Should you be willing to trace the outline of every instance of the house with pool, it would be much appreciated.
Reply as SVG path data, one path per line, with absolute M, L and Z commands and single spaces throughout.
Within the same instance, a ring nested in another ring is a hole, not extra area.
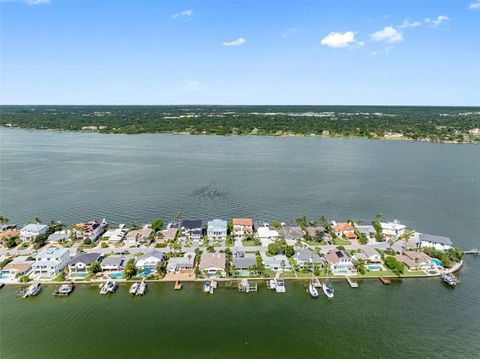
M 438 250 L 443 251 L 450 249 L 453 247 L 453 242 L 447 237 L 433 235 L 420 233 L 419 236 L 420 247 L 432 247 Z
M 337 249 L 333 249 L 328 252 L 324 257 L 326 262 L 329 266 L 331 273 L 335 275 L 352 275 L 356 274 L 355 266 L 351 257 L 345 251 Z
M 152 250 L 138 257 L 135 266 L 143 271 L 143 272 L 147 277 L 151 273 L 155 271 L 159 263 L 160 263 L 166 260 L 166 254 L 162 251 L 156 250 Z
M 96 262 L 100 262 L 103 256 L 99 253 L 79 253 L 69 260 L 68 264 L 69 273 L 70 277 L 83 277 L 87 276 L 89 267 L 91 263 Z
M 256 255 L 253 253 L 246 253 L 243 251 L 236 251 L 233 255 L 232 264 L 235 268 L 236 274 L 242 276 L 247 276 L 251 274 L 251 268 L 257 265 Z

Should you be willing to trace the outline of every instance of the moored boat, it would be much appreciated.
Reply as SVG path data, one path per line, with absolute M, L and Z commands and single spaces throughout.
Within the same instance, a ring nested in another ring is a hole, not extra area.
M 137 282 L 135 282 L 135 284 L 134 282 L 130 288 L 129 292 L 131 295 L 135 295 L 136 294 L 139 287 L 139 283 Z
M 55 296 L 69 296 L 72 292 L 74 288 L 74 283 L 67 283 L 69 284 L 65 284 L 61 285 L 59 289 L 54 291 L 53 294 Z
M 211 282 L 209 281 L 205 281 L 203 284 L 203 291 L 206 293 L 210 293 L 211 289 Z
M 104 295 L 112 293 L 114 293 L 117 288 L 117 284 L 113 281 L 108 281 L 101 287 L 100 294 Z
M 323 291 L 326 296 L 330 299 L 334 297 L 334 289 L 327 284 L 325 283 L 323 283 L 322 286 Z
M 308 291 L 311 297 L 314 298 L 318 298 L 319 294 L 317 288 L 316 290 L 315 286 L 313 282 L 310 282 L 308 287 Z
M 142 281 L 139 285 L 138 289 L 136 293 L 136 295 L 142 295 L 146 294 L 147 285 L 145 281 L 146 280 L 142 280 Z
M 456 286 L 459 282 L 458 278 L 452 273 L 446 273 L 442 275 L 441 279 L 449 285 L 452 286 Z
M 41 284 L 39 283 L 33 283 L 27 288 L 23 295 L 23 298 L 27 298 L 29 297 L 38 295 L 41 290 Z

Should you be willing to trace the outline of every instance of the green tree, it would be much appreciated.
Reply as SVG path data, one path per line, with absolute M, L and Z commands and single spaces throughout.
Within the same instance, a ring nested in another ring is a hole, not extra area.
M 307 226 L 307 221 L 308 223 L 306 216 L 302 216 L 304 217 L 300 217 L 296 219 L 296 223 L 298 224 L 300 228 L 305 229 Z
M 276 255 L 280 253 L 281 247 L 277 244 L 279 243 L 273 242 L 268 245 L 268 253 L 271 255 Z
M 125 266 L 124 271 L 124 276 L 126 279 L 130 279 L 137 275 L 138 270 L 136 266 L 135 265 L 135 261 L 134 259 L 130 259 Z
M 92 276 L 101 271 L 101 266 L 99 262 L 97 261 L 91 262 L 88 268 L 88 274 Z
M 156 232 L 160 231 L 163 226 L 164 223 L 162 219 L 158 218 L 152 222 L 151 228 Z
M 276 229 L 280 229 L 282 226 L 280 221 L 278 221 L 274 220 L 273 222 L 272 220 L 272 227 L 274 227 Z
M 398 276 L 399 276 L 404 273 L 405 269 L 405 265 L 397 260 L 397 259 L 391 256 L 387 256 L 384 260 L 385 265 L 388 269 L 392 270 L 392 272 Z

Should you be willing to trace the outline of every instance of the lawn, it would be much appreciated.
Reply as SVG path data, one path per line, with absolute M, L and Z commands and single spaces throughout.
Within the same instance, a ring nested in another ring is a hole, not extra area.
M 338 246 L 341 245 L 351 245 L 351 241 L 346 240 L 338 238 L 337 238 L 333 240 L 333 244 Z
M 256 241 L 252 241 L 242 240 L 242 245 L 245 247 L 253 246 L 257 246 L 258 245 L 254 242 Z

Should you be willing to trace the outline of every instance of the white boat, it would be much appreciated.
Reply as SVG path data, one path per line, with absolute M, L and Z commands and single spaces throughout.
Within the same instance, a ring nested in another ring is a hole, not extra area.
M 452 286 L 456 286 L 459 282 L 459 280 L 451 273 L 446 273 L 442 275 L 442 277 L 443 281 L 447 283 L 448 285 Z
M 286 289 L 284 281 L 279 279 L 275 279 L 275 289 L 277 293 L 285 293 L 286 291 Z
M 203 289 L 205 293 L 210 293 L 211 289 L 211 282 L 209 281 L 205 281 L 203 284 Z
M 41 284 L 39 283 L 32 283 L 27 289 L 23 295 L 23 298 L 25 298 L 38 295 L 41 290 Z
M 139 283 L 135 282 L 130 288 L 129 292 L 131 295 L 135 295 L 136 294 L 139 287 Z
M 146 280 L 142 280 L 142 282 L 140 284 L 136 293 L 136 295 L 144 295 L 146 293 L 147 285 L 145 281 Z
M 56 296 L 69 296 L 72 292 L 74 288 L 74 283 L 68 283 L 70 284 L 65 284 L 61 285 L 59 289 L 53 292 L 53 295 Z
M 267 284 L 268 288 L 275 290 L 276 288 L 276 281 L 273 279 L 272 279 L 268 281 Z
M 117 284 L 113 281 L 108 281 L 101 287 L 100 294 L 104 295 L 107 294 L 114 293 L 117 287 Z
M 311 297 L 314 298 L 318 298 L 319 294 L 318 290 L 315 287 L 315 286 L 313 282 L 311 282 L 308 287 L 308 291 Z
M 323 291 L 326 296 L 330 299 L 333 298 L 334 294 L 334 289 L 325 283 L 323 283 L 322 286 Z

